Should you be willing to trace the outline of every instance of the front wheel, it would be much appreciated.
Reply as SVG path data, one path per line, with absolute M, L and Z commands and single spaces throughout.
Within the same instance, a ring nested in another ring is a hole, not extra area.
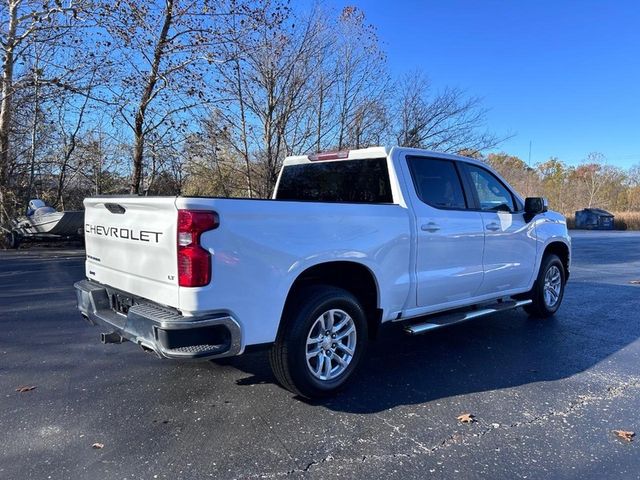
M 314 286 L 299 290 L 296 298 L 288 308 L 283 318 L 283 323 L 270 355 L 270 362 L 275 376 L 284 387 L 297 394 L 307 398 L 322 397 L 333 394 L 346 383 L 355 371 L 366 348 L 368 335 L 365 313 L 357 298 L 347 291 L 339 288 L 326 286 Z
M 542 260 L 538 276 L 529 296 L 533 303 L 523 308 L 531 315 L 540 318 L 546 318 L 552 316 L 559 308 L 563 298 L 566 280 L 566 276 L 564 266 L 559 257 L 553 254 L 548 254 Z

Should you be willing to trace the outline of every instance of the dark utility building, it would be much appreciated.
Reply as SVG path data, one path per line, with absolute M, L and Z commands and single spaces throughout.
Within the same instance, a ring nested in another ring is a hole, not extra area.
M 587 208 L 575 212 L 575 224 L 576 228 L 581 229 L 610 230 L 614 229 L 614 215 L 604 210 L 596 208 Z

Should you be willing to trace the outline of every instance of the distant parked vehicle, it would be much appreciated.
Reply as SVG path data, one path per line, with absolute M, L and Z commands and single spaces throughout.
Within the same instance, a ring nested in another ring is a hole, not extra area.
M 575 212 L 575 227 L 579 229 L 609 230 L 613 230 L 615 225 L 614 220 L 614 215 L 602 209 L 596 208 L 587 208 Z
M 350 378 L 382 322 L 403 322 L 407 333 L 413 335 L 493 313 L 521 307 L 539 318 L 554 315 L 561 303 L 570 265 L 570 241 L 564 216 L 548 210 L 545 198 L 522 198 L 487 164 L 468 158 L 416 149 L 379 147 L 286 158 L 272 200 L 180 197 L 95 197 L 85 199 L 86 279 L 76 283 L 78 307 L 84 317 L 106 329 L 101 341 L 115 344 L 127 339 L 167 359 L 207 359 L 240 354 L 250 345 L 271 344 L 270 363 L 277 379 L 292 391 L 309 398 L 330 394 Z
M 40 241 L 55 240 L 81 237 L 83 233 L 84 211 L 67 211 L 59 212 L 39 199 L 33 199 L 29 201 L 26 215 L 13 220 L 8 228 L 4 229 L 8 239 L 8 243 L 11 248 L 18 248 L 21 242 L 25 240 L 32 241 Z

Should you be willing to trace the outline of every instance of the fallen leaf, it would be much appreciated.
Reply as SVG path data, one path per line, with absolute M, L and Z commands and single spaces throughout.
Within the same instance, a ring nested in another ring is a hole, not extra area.
M 96 442 L 92 446 L 92 448 L 96 449 L 100 449 L 104 448 L 104 444 Z
M 16 391 L 20 393 L 28 392 L 33 390 L 37 388 L 36 386 L 21 386 L 17 388 L 16 387 Z
M 457 418 L 458 421 L 462 423 L 473 423 L 477 420 L 475 420 L 475 416 L 469 413 L 460 414 Z
M 618 437 L 630 443 L 635 435 L 635 432 L 630 431 L 614 430 L 613 429 L 613 433 Z

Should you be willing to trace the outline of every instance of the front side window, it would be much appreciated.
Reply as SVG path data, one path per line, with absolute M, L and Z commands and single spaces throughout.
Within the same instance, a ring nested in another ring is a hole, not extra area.
M 472 183 L 476 190 L 481 209 L 487 211 L 504 211 L 515 212 L 513 196 L 497 177 L 485 169 L 467 163 L 466 167 L 471 179 Z
M 415 157 L 408 157 L 407 159 L 409 168 L 418 197 L 424 202 L 437 208 L 463 209 L 467 208 L 461 182 L 453 161 Z

